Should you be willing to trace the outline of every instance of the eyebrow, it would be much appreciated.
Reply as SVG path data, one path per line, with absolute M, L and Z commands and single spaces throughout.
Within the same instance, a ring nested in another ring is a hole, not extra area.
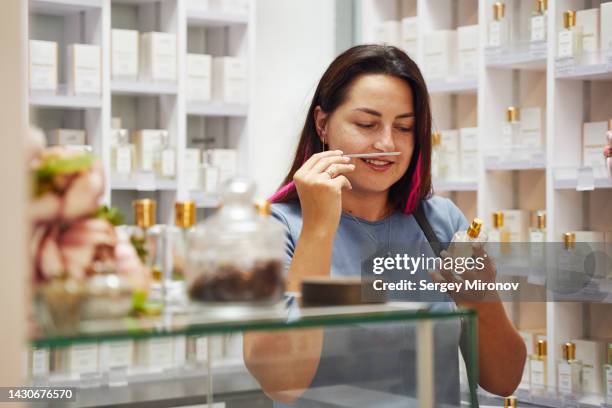
M 378 117 L 382 117 L 382 115 L 380 112 L 367 108 L 357 108 L 352 110 L 357 111 L 359 111 L 373 115 Z M 395 119 L 402 118 L 408 118 L 413 117 L 415 116 L 413 112 L 408 112 L 396 116 Z

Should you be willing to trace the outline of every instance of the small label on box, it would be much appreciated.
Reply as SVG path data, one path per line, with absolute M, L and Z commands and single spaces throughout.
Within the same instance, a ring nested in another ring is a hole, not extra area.
M 544 389 L 545 385 L 544 380 L 544 362 L 539 360 L 531 360 L 530 362 L 531 376 L 531 380 L 532 390 L 536 389 L 540 390 Z
M 531 35 L 530 39 L 532 43 L 533 42 L 544 41 L 546 38 L 546 18 L 543 14 L 539 16 L 535 16 L 531 18 Z

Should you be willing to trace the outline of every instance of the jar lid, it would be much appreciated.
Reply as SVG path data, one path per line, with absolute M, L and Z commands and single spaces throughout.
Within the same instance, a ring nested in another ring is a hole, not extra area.
M 196 220 L 196 206 L 194 201 L 177 201 L 175 204 L 175 225 L 181 228 L 187 228 L 191 227 L 195 224 Z
M 135 224 L 142 228 L 148 228 L 156 224 L 156 219 L 155 215 L 156 211 L 156 204 L 155 200 L 149 199 L 142 199 L 138 200 L 134 200 L 132 204 L 134 212 Z

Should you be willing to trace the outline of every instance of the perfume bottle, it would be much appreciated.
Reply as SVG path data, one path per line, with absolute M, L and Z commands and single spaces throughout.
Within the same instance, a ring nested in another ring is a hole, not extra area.
M 564 27 L 558 34 L 557 54 L 559 58 L 571 58 L 580 56 L 582 52 L 582 28 L 576 25 L 576 11 L 572 10 L 568 10 L 563 13 L 564 21 Z
M 461 257 L 462 258 L 468 258 L 473 255 L 472 244 L 478 242 L 483 244 L 487 242 L 488 235 L 482 230 L 483 221 L 478 218 L 474 218 L 466 231 L 459 231 L 455 233 L 449 246 L 448 251 L 451 256 L 455 258 Z
M 160 153 L 156 155 L 157 161 L 156 166 L 156 170 L 157 174 L 163 178 L 174 178 L 176 174 L 176 154 L 174 148 L 171 146 L 168 133 L 167 131 L 160 131 L 161 139 Z
M 531 19 L 530 30 L 530 41 L 535 42 L 546 41 L 547 25 L 547 0 L 536 0 L 536 8 L 532 15 Z
M 564 395 L 570 394 L 575 395 L 581 391 L 581 384 L 582 362 L 575 359 L 576 344 L 569 342 L 563 345 L 563 358 L 558 362 L 557 383 L 559 394 Z
M 146 267 L 150 269 L 155 282 L 161 282 L 162 278 L 163 262 L 163 256 L 164 226 L 156 224 L 156 204 L 155 200 L 147 199 L 140 199 L 133 202 L 134 217 L 136 225 L 130 228 L 129 232 L 130 238 L 142 260 Z
M 536 211 L 536 222 L 535 227 L 530 228 L 529 233 L 529 241 L 532 242 L 539 242 L 537 243 L 545 242 L 546 234 L 546 214 L 542 211 Z
M 529 233 L 529 237 L 530 265 L 532 266 L 528 278 L 528 283 L 539 284 L 544 284 L 545 280 L 546 272 L 544 267 L 545 263 L 545 252 L 546 230 L 546 219 L 545 212 L 541 211 L 536 211 L 536 221 L 535 226 L 530 228 Z
M 515 146 L 520 145 L 521 127 L 519 119 L 519 108 L 511 106 L 506 109 L 506 121 L 502 122 L 501 129 L 502 140 L 501 141 L 502 149 L 506 154 L 511 153 Z
M 516 408 L 517 406 L 517 400 L 515 396 L 509 396 L 504 399 L 504 408 Z
M 446 176 L 441 172 L 442 163 L 440 159 L 441 151 L 440 153 L 441 145 L 441 134 L 435 130 L 432 134 L 432 145 L 431 168 L 432 179 L 442 179 Z
M 215 195 L 219 193 L 220 175 L 220 169 L 216 166 L 211 163 L 211 158 L 210 151 L 205 151 L 203 154 L 202 164 L 200 168 L 199 184 L 203 192 Z
M 493 220 L 493 227 L 488 232 L 488 242 L 510 242 L 510 231 L 504 227 L 504 214 L 501 210 L 497 212 L 494 212 L 492 216 Z
M 612 342 L 607 344 L 607 364 L 604 365 L 604 379 L 605 383 L 604 383 L 606 394 L 605 398 L 607 404 L 612 404 Z
M 572 277 L 578 272 L 577 261 L 577 254 L 575 248 L 576 235 L 572 232 L 563 233 L 563 246 L 557 257 L 557 274 L 556 272 L 557 281 L 555 287 L 556 289 L 564 292 L 572 289 Z
M 499 47 L 507 45 L 509 42 L 509 27 L 507 19 L 505 17 L 505 4 L 501 2 L 497 2 L 493 4 L 493 20 L 489 23 L 488 38 L 488 47 Z
M 533 395 L 543 395 L 546 393 L 547 375 L 546 362 L 547 348 L 547 344 L 545 340 L 538 340 L 536 347 L 536 354 L 530 356 L 529 362 L 530 374 L 530 388 Z
M 116 129 L 112 131 L 115 133 L 116 143 L 112 147 L 111 164 L 112 172 L 116 174 L 125 175 L 129 175 L 133 172 L 134 166 L 135 150 L 135 146 L 129 143 L 129 135 L 127 129 Z

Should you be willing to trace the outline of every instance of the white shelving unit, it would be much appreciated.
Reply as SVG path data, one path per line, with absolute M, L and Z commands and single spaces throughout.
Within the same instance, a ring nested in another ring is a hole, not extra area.
M 363 0 L 358 19 L 362 23 L 361 43 L 373 43 L 375 25 L 387 20 L 399 20 L 406 16 L 417 16 L 419 24 L 417 63 L 423 55 L 423 35 L 432 31 L 479 23 L 480 38 L 478 79 L 474 90 L 465 84 L 454 83 L 452 78 L 442 81 L 429 82 L 435 127 L 440 130 L 477 126 L 479 130 L 480 168 L 475 183 L 458 183 L 434 180 L 434 190 L 452 198 L 469 219 L 477 214 L 487 222 L 491 219 L 491 213 L 499 209 L 547 210 L 547 241 L 561 241 L 562 232 L 577 230 L 612 231 L 612 180 L 604 177 L 594 176 L 592 188 L 580 191 L 577 171 L 582 165 L 582 123 L 612 119 L 612 58 L 603 55 L 599 64 L 586 66 L 555 61 L 557 31 L 562 27 L 563 10 L 576 10 L 599 7 L 601 0 L 549 0 L 547 42 L 531 48 L 527 42 L 527 26 L 536 2 L 529 0 L 505 0 L 507 13 L 518 16 L 518 26 L 522 33 L 514 45 L 500 53 L 486 48 L 487 24 L 491 19 L 493 0 L 401 0 L 397 1 Z M 518 329 L 545 329 L 548 341 L 548 386 L 556 389 L 556 361 L 561 355 L 561 344 L 576 338 L 611 338 L 612 332 L 609 317 L 612 312 L 611 304 L 590 303 L 587 297 L 577 297 L 571 302 L 527 302 L 507 304 L 508 312 Z M 542 110 L 543 154 L 538 160 L 487 159 L 486 153 L 500 146 L 500 129 L 507 106 L 538 107 Z M 585 406 L 602 407 L 602 398 L 590 396 L 578 401 Z M 546 406 L 562 406 L 558 399 L 538 402 Z
M 59 127 L 80 128 L 87 130 L 88 142 L 103 160 L 107 173 L 106 203 L 119 207 L 126 216 L 126 221 L 131 222 L 131 200 L 143 197 L 155 198 L 158 202 L 158 222 L 171 222 L 174 200 L 196 197 L 199 206 L 206 208 L 217 207 L 219 203 L 218 197 L 211 197 L 201 192 L 189 192 L 183 172 L 183 152 L 186 147 L 213 148 L 233 148 L 238 150 L 240 172 L 246 171 L 249 145 L 249 104 L 227 104 L 215 101 L 207 103 L 187 103 L 186 56 L 188 52 L 206 53 L 215 56 L 237 56 L 247 59 L 249 68 L 249 83 L 253 76 L 255 16 L 255 6 L 251 1 L 247 12 L 231 12 L 205 9 L 202 2 L 187 0 L 29 0 L 31 39 L 58 41 L 60 90 L 64 81 L 62 68 L 65 63 L 65 48 L 72 43 L 88 43 L 100 45 L 102 49 L 102 91 L 99 97 L 59 94 L 33 94 L 28 97 L 33 113 L 31 122 L 45 130 Z M 170 83 L 119 80 L 110 77 L 110 37 L 112 28 L 167 32 L 177 35 L 177 83 Z M 177 152 L 177 176 L 175 180 L 146 179 L 137 177 L 117 178 L 110 174 L 110 141 L 111 121 L 112 117 L 121 117 L 124 127 L 130 130 L 153 128 L 167 129 Z

